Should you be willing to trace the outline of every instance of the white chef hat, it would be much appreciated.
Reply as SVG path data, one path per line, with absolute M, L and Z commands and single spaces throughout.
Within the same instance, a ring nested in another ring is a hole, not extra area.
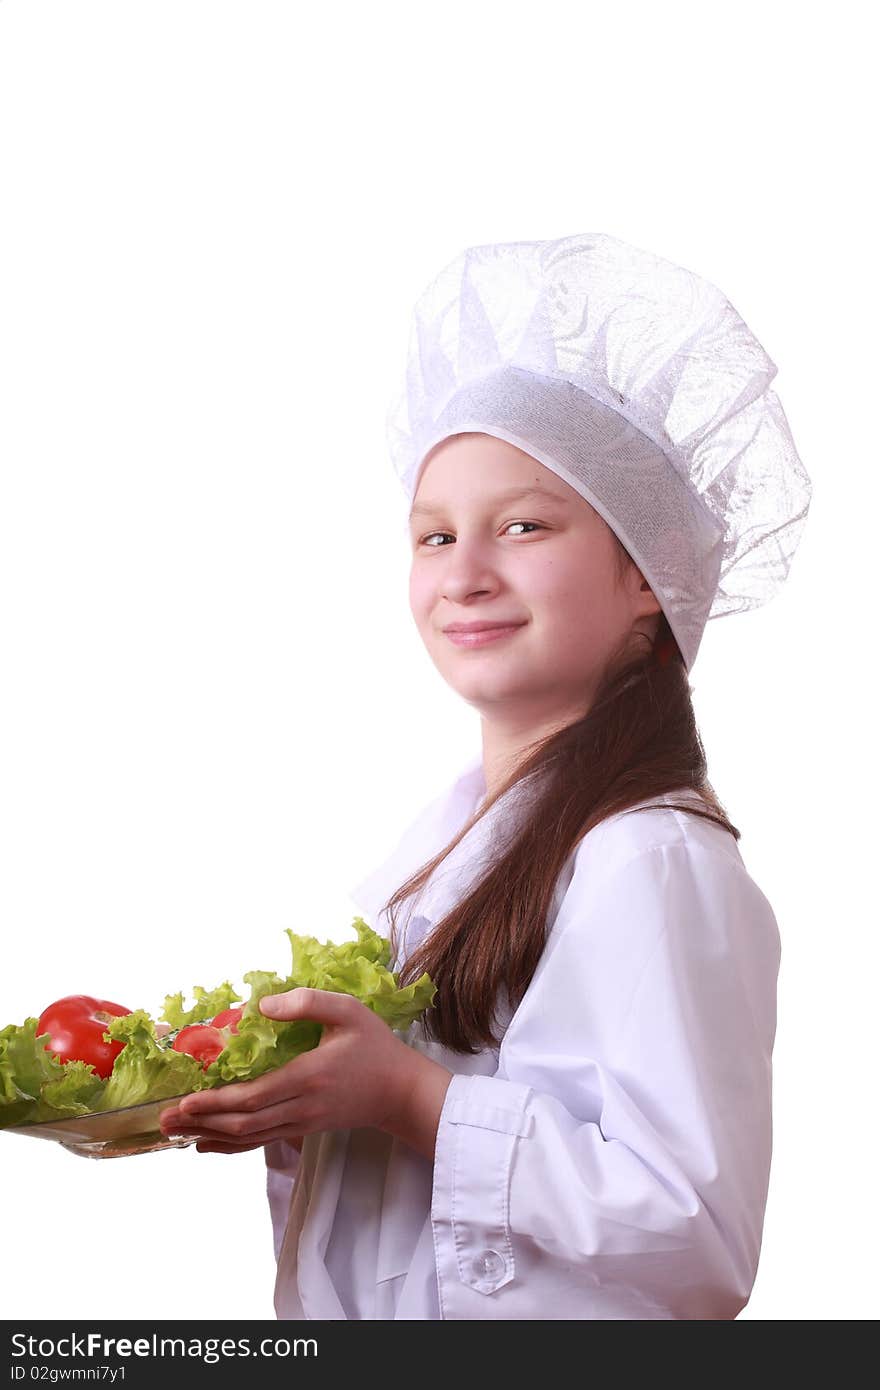
M 387 415 L 388 439 L 395 469 L 412 503 L 427 452 L 448 435 L 476 430 L 510 442 L 541 462 L 583 496 L 611 527 L 645 577 L 664 612 L 688 670 L 692 668 L 707 620 L 757 607 L 773 596 L 786 577 L 805 523 L 813 487 L 797 453 L 781 404 L 770 386 L 777 367 L 723 294 L 711 282 L 656 255 L 605 234 L 588 233 L 552 240 L 481 245 L 465 249 L 439 273 L 414 305 L 405 387 Z

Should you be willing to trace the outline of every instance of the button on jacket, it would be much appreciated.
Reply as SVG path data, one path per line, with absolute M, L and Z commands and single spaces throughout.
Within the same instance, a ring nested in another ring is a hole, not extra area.
M 282 1140 L 264 1146 L 277 1268 L 274 1306 L 279 1319 L 733 1319 L 747 1302 L 757 1270 L 771 1159 L 771 1069 L 781 939 L 771 906 L 746 869 L 735 838 L 725 829 L 655 798 L 633 813 L 613 816 L 583 836 L 559 877 L 539 966 L 517 1009 L 503 1012 L 500 1047 L 459 1055 L 426 1038 L 418 1021 L 401 1037 L 454 1072 L 441 1112 L 433 1161 L 377 1128 L 307 1134 L 301 1152 Z M 404 879 L 449 842 L 486 796 L 482 762 L 477 760 L 416 818 L 390 858 L 352 893 L 353 902 L 381 935 L 391 935 L 383 904 Z M 478 876 L 489 843 L 515 821 L 516 787 L 467 833 L 412 905 L 396 967 Z

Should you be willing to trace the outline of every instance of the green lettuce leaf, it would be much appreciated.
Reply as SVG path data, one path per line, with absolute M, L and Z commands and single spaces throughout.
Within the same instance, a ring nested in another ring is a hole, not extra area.
M 37 1036 L 38 1018 L 30 1017 L 21 1025 L 9 1025 L 0 1031 L 0 1127 L 26 1123 L 35 1111 L 43 1084 L 59 1080 L 63 1075 L 63 1065 L 57 1057 L 46 1049 L 47 1034 Z
M 400 988 L 395 975 L 386 968 L 390 959 L 390 942 L 373 931 L 361 917 L 354 918 L 357 941 L 339 944 L 329 943 L 322 945 L 313 938 L 299 937 L 287 928 L 293 955 L 293 972 L 282 988 L 289 989 L 303 985 L 353 995 L 379 1015 L 395 1030 L 405 1030 L 432 1002 L 437 990 L 427 973 L 408 987 Z
M 206 1085 L 202 1064 L 188 1055 L 160 1045 L 155 1035 L 155 1025 L 145 1010 L 138 1010 L 111 1020 L 105 1038 L 124 1041 L 125 1045 L 116 1057 L 112 1071 L 96 1109 L 104 1111 L 161 1099 L 201 1089 Z
M 80 1061 L 63 1062 L 47 1048 L 48 1034 L 37 1034 L 38 1019 L 29 1017 L 22 1025 L 10 1025 L 0 1032 L 0 1127 L 64 1118 L 93 1110 L 105 1084 L 91 1065 Z
M 194 986 L 193 993 L 196 1003 L 190 1010 L 184 1010 L 183 1004 L 184 996 L 182 992 L 166 996 L 160 1020 L 169 1023 L 171 1030 L 178 1030 L 191 1024 L 204 1022 L 240 1002 L 242 998 L 227 980 L 214 991 L 206 991 L 202 986 Z
M 39 1100 L 31 1122 L 35 1123 L 66 1118 L 91 1112 L 99 1108 L 106 1083 L 90 1064 L 80 1060 L 71 1060 L 63 1065 L 63 1077 L 53 1081 L 48 1081 L 43 1084 Z

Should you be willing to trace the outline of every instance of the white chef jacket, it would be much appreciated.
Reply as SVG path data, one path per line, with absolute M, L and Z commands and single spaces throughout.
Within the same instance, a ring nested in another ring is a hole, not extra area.
M 635 813 L 614 815 L 583 836 L 559 877 L 542 957 L 518 1009 L 503 1012 L 501 1046 L 462 1056 L 426 1039 L 418 1021 L 402 1037 L 453 1072 L 440 1117 L 433 1160 L 374 1127 L 307 1134 L 301 1154 L 286 1141 L 264 1146 L 277 1269 L 274 1302 L 278 1319 L 734 1319 L 748 1301 L 757 1270 L 771 1159 L 771 1058 L 775 1035 L 780 939 L 773 909 L 744 866 L 736 839 L 725 829 L 654 798 Z M 480 758 L 418 816 L 390 858 L 351 894 L 353 902 L 381 935 L 391 936 L 382 907 L 392 891 L 454 836 L 487 794 Z M 516 788 L 467 834 L 411 905 L 407 934 L 394 968 L 477 877 L 488 840 L 516 822 Z

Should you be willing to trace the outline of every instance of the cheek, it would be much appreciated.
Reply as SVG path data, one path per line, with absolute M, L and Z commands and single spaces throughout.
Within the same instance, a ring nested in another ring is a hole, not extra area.
M 411 570 L 409 585 L 409 601 L 412 614 L 417 623 L 421 624 L 426 620 L 429 614 L 432 601 L 432 587 L 426 575 L 417 566 Z
M 585 609 L 589 608 L 590 581 L 583 568 L 561 557 L 545 559 L 530 567 L 528 574 L 521 577 L 523 595 L 533 606 L 536 614 L 540 613 L 543 622 L 562 628 L 568 628 L 573 620 L 578 623 L 583 622 Z
M 571 558 L 560 556 L 536 566 L 530 577 L 529 596 L 542 627 L 561 648 L 583 649 L 592 639 L 601 638 L 614 623 L 613 598 L 608 594 L 606 577 L 602 571 L 583 563 L 583 556 Z

